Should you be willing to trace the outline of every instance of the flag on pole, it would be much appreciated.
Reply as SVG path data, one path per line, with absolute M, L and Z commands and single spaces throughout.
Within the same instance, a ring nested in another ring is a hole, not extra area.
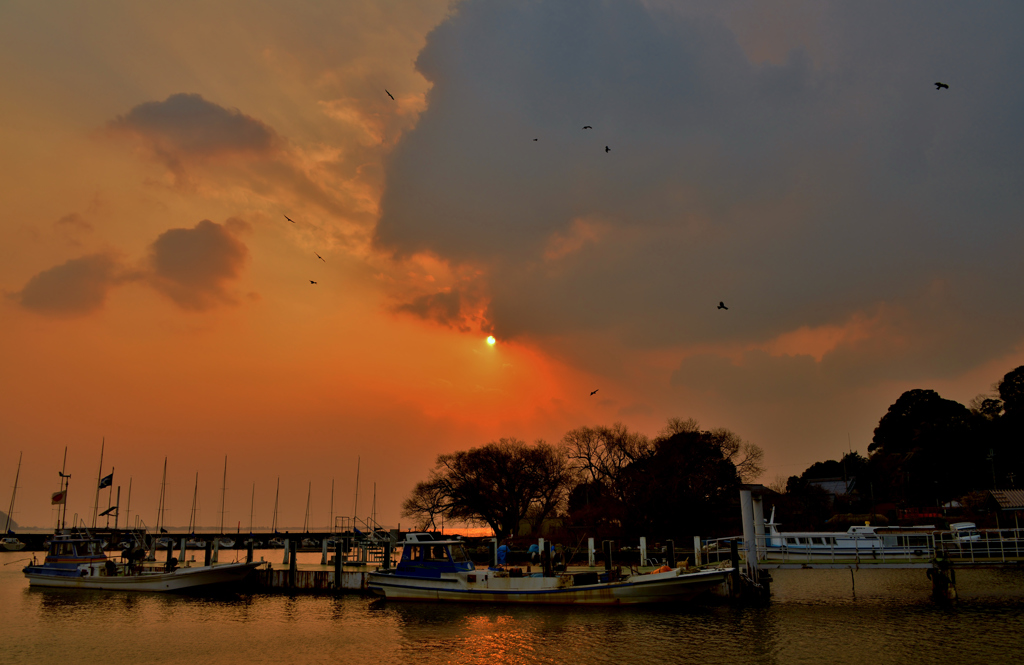
M 60 492 L 53 493 L 51 497 L 51 505 L 61 504 L 65 504 L 66 500 L 66 491 L 58 491 Z
M 109 474 L 109 475 L 102 478 L 99 483 L 99 489 L 111 486 L 113 481 L 113 473 Z

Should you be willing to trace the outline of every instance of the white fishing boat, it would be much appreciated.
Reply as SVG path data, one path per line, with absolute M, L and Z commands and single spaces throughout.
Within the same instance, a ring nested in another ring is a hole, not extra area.
M 6 524 L 3 532 L 4 536 L 0 541 L 0 548 L 9 551 L 19 551 L 25 548 L 26 544 L 20 541 L 10 529 L 15 502 L 18 480 L 20 476 L 20 468 L 23 455 L 19 454 L 19 461 L 16 473 L 15 483 L 13 488 L 11 501 L 6 516 Z
M 67 530 L 52 537 L 48 552 L 42 564 L 33 563 L 22 569 L 31 586 L 63 588 L 143 591 L 180 591 L 240 581 L 263 562 L 214 564 L 210 566 L 178 567 L 176 559 L 172 558 L 167 564 L 143 565 L 144 551 L 139 548 L 138 556 L 123 558 L 121 562 L 108 558 L 102 550 L 100 540 L 84 533 Z
M 765 560 L 798 562 L 811 561 L 838 561 L 868 559 L 926 560 L 932 557 L 935 547 L 935 526 L 907 527 L 874 526 L 869 524 L 850 526 L 846 532 L 781 532 L 775 522 L 773 509 L 771 518 L 767 521 L 763 547 L 759 542 L 759 554 Z
M 521 568 L 477 569 L 466 553 L 461 540 L 437 540 L 430 534 L 419 533 L 406 535 L 400 561 L 393 570 L 379 570 L 368 575 L 367 590 L 389 600 L 410 600 L 505 603 L 578 604 L 600 605 L 675 602 L 689 601 L 725 583 L 733 568 L 721 568 L 692 571 L 688 569 L 663 567 L 650 573 L 626 575 L 621 577 L 593 571 L 555 573 L 550 575 L 523 573 Z

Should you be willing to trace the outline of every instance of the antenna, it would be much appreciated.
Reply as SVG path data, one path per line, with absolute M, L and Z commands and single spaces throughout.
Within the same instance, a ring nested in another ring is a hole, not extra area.
M 94 501 L 92 521 L 91 528 L 96 529 L 98 506 L 99 485 L 102 478 L 102 469 L 105 440 L 104 436 L 101 441 L 101 452 L 100 461 L 97 479 L 97 487 Z

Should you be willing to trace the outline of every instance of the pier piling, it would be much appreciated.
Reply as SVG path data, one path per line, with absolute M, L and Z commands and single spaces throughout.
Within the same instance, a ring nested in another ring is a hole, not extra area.
M 666 541 L 666 545 L 667 565 L 672 568 L 676 568 L 676 557 L 674 544 L 673 540 L 670 539 Z
M 247 563 L 252 563 L 254 556 L 254 544 L 252 539 L 250 537 L 247 547 L 247 555 L 246 559 Z
M 212 544 L 210 541 L 206 541 L 204 551 L 204 566 L 210 566 L 212 559 Z
M 288 572 L 288 587 L 294 590 L 295 586 L 297 567 L 297 548 L 298 542 L 293 540 L 289 544 L 291 553 Z
M 335 589 L 338 589 L 342 588 L 342 576 L 343 546 L 342 541 L 336 541 L 335 548 L 334 566 L 335 582 Z

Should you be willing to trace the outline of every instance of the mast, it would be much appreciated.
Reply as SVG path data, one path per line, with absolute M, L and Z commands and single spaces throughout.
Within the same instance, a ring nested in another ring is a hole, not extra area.
M 130 477 L 129 482 L 128 495 L 127 499 L 126 512 L 126 529 L 130 523 L 130 503 L 132 484 L 132 477 Z
M 334 480 L 332 477 L 331 496 L 330 508 L 329 525 L 329 533 L 333 533 L 334 531 L 333 504 L 334 500 Z
M 19 460 L 14 487 L 12 492 L 12 496 L 9 509 L 7 513 L 7 517 L 6 524 L 3 535 L 6 536 L 10 534 L 10 524 L 12 519 L 12 515 L 15 502 L 15 498 L 18 484 L 18 480 L 20 476 L 20 468 L 22 460 L 23 452 L 19 452 Z
M 68 490 L 71 474 L 65 474 L 66 466 L 67 445 L 65 449 L 62 469 L 59 473 L 61 480 L 60 492 L 63 493 L 63 500 L 58 508 L 58 529 L 63 529 L 66 516 L 66 497 Z
M 355 499 L 353 511 L 353 526 L 358 516 L 359 481 L 360 466 L 361 458 L 357 457 L 357 475 L 356 480 Z
M 189 530 L 190 534 L 194 535 L 195 533 L 196 504 L 197 498 L 198 477 L 198 473 L 197 471 L 194 490 L 194 494 L 191 512 Z
M 249 532 L 250 536 L 252 535 L 253 531 L 252 532 L 253 526 L 253 515 L 254 501 L 255 485 L 255 481 L 253 484 L 252 491 L 250 511 L 250 525 Z
M 275 503 L 273 515 L 272 526 L 272 533 L 276 535 L 277 531 L 278 503 L 279 499 L 280 478 L 278 476 L 277 483 L 277 489 L 275 497 Z
M 156 524 L 156 531 L 158 535 L 164 522 L 165 504 L 166 471 L 167 469 L 167 457 L 165 457 L 158 508 Z
M 97 479 L 97 487 L 94 502 L 94 510 L 91 527 L 95 529 L 97 521 L 99 486 L 100 481 L 102 478 L 102 469 L 103 457 L 105 442 L 105 436 L 101 441 L 101 452 L 100 461 Z
M 222 485 L 221 519 L 220 524 L 220 534 L 224 534 L 224 522 L 225 506 L 226 484 L 227 456 L 225 456 L 224 473 Z
M 310 512 L 311 492 L 311 480 L 308 487 L 306 512 L 304 521 L 304 525 L 303 529 L 304 533 L 308 533 L 309 519 Z

